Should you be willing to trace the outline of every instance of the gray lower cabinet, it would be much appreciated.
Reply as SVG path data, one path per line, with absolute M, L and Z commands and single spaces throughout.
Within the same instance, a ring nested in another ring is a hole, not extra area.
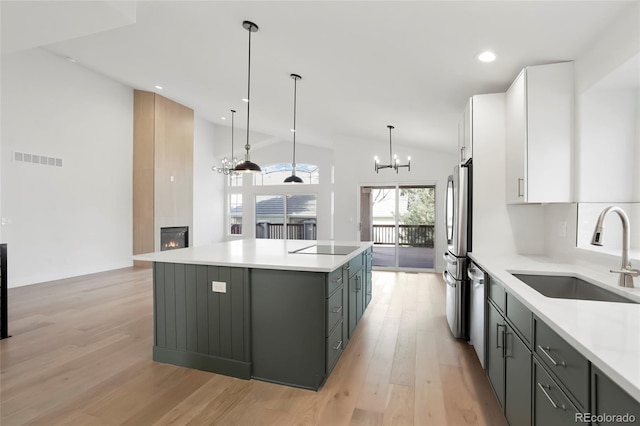
M 364 269 L 365 291 L 365 303 L 364 301 L 365 309 L 368 306 L 372 298 L 372 248 L 368 248 L 364 253 L 364 261 L 365 265 Z
M 348 317 L 349 321 L 349 327 L 348 331 L 350 339 L 352 337 L 356 327 L 362 317 L 364 309 L 364 298 L 365 292 L 362 267 L 355 272 L 352 272 L 349 278 L 348 284 L 349 300 L 349 313 Z
M 487 367 L 487 371 L 491 384 L 508 421 L 512 425 L 531 425 L 531 351 L 515 332 L 511 326 L 502 316 L 492 303 L 488 303 L 489 310 L 488 314 Z
M 492 303 L 488 303 L 487 343 L 486 352 L 486 368 L 489 379 L 501 407 L 504 408 L 505 382 L 504 355 L 504 341 L 505 337 L 504 322 L 503 318 Z
M 545 426 L 552 425 L 569 425 L 580 424 L 576 420 L 576 414 L 581 413 L 558 384 L 545 369 L 537 359 L 534 359 L 534 382 L 535 386 L 534 391 L 534 413 L 535 425 Z
M 591 383 L 591 412 L 597 419 L 592 423 L 599 426 L 627 424 L 640 425 L 640 402 L 636 400 L 616 384 L 608 377 L 598 369 L 592 366 Z

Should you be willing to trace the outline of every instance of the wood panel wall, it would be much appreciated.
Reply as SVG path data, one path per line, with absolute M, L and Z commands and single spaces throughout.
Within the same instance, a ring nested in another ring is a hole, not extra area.
M 160 250 L 160 228 L 167 226 L 188 226 L 193 236 L 193 151 L 194 119 L 193 110 L 152 92 L 134 90 L 133 196 L 133 254 L 147 253 Z M 150 266 L 149 262 L 133 262 L 137 266 Z

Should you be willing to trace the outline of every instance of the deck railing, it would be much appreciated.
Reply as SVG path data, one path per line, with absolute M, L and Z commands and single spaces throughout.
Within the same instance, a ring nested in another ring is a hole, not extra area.
M 287 224 L 286 239 L 305 240 L 317 240 L 317 225 L 313 222 L 309 222 L 305 223 Z M 277 224 L 266 222 L 258 222 L 256 225 L 256 238 L 273 239 L 284 239 L 285 232 L 284 224 Z
M 405 225 L 401 224 L 398 226 L 399 244 L 404 245 L 426 247 L 434 248 L 434 225 Z M 396 225 L 377 225 L 373 224 L 373 240 L 374 244 L 395 244 L 396 240 Z

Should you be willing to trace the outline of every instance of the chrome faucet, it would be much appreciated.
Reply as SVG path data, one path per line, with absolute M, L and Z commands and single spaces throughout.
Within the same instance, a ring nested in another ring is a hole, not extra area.
M 633 278 L 640 276 L 640 270 L 632 268 L 629 258 L 630 242 L 630 228 L 628 216 L 622 209 L 616 206 L 610 206 L 603 210 L 599 215 L 591 241 L 591 245 L 602 246 L 602 238 L 604 231 L 603 223 L 608 213 L 613 212 L 617 213 L 622 222 L 623 233 L 622 250 L 622 261 L 620 270 L 610 270 L 610 272 L 620 274 L 619 282 L 619 286 L 632 288 L 634 287 Z

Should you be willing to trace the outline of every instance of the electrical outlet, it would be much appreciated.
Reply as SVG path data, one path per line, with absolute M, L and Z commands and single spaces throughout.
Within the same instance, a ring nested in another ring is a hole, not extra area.
M 563 238 L 567 236 L 567 222 L 565 221 L 563 221 L 559 223 L 558 233 L 559 237 L 563 237 Z
M 226 293 L 226 282 L 224 282 L 212 281 L 212 292 L 222 293 Z

